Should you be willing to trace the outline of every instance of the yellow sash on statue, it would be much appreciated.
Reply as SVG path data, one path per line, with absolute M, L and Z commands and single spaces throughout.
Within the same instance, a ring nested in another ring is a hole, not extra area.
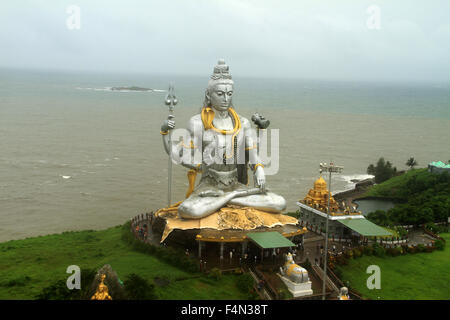
M 231 106 L 228 110 L 229 114 L 233 117 L 234 127 L 232 130 L 224 130 L 218 129 L 214 127 L 213 122 L 215 114 L 213 109 L 210 107 L 204 107 L 201 112 L 201 117 L 205 130 L 213 129 L 213 130 L 222 134 L 232 134 L 232 141 L 234 141 L 235 137 L 241 129 L 241 122 L 239 117 Z M 186 194 L 186 199 L 190 196 L 194 190 L 196 177 L 199 169 L 190 169 L 187 174 L 188 178 L 189 186 L 188 190 Z M 232 145 L 232 155 L 230 156 L 225 156 L 228 158 L 234 154 L 234 142 Z
M 232 107 L 231 109 L 231 106 L 228 110 L 229 113 L 232 117 L 234 122 L 234 126 L 233 130 L 228 130 L 230 131 L 218 129 L 214 127 L 213 122 L 215 115 L 215 114 L 214 110 L 210 107 L 204 107 L 201 112 L 201 117 L 205 130 L 213 129 L 215 131 L 224 134 L 236 134 L 240 131 L 241 127 L 241 122 L 239 117 Z
M 218 129 L 214 127 L 213 122 L 215 114 L 213 109 L 210 107 L 204 107 L 201 113 L 201 117 L 205 130 L 213 129 L 213 130 L 222 134 L 232 134 L 232 141 L 234 141 L 235 137 L 241 129 L 241 122 L 239 117 L 231 106 L 228 110 L 229 114 L 233 117 L 234 127 L 232 130 L 226 130 Z M 230 157 L 226 155 L 226 159 L 232 157 L 234 153 L 234 143 L 232 143 L 232 153 Z

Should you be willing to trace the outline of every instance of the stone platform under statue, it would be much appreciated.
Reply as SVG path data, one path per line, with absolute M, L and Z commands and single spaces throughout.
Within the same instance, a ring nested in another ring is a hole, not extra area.
M 206 217 L 199 219 L 183 219 L 178 216 L 178 203 L 172 207 L 161 209 L 154 213 L 156 227 L 161 234 L 161 243 L 175 230 L 190 231 L 194 231 L 193 237 L 203 237 L 212 239 L 218 237 L 228 238 L 228 240 L 242 241 L 243 236 L 245 238 L 245 231 L 253 230 L 257 229 L 271 231 L 278 231 L 287 236 L 293 236 L 307 232 L 305 229 L 296 227 L 298 220 L 288 215 L 265 212 L 254 208 L 229 205 L 222 208 Z
M 294 297 L 298 297 L 310 295 L 314 294 L 312 288 L 311 290 L 312 284 L 311 280 L 303 283 L 297 283 L 292 281 L 284 276 L 280 275 L 282 274 L 277 274 L 286 285 L 293 296 Z

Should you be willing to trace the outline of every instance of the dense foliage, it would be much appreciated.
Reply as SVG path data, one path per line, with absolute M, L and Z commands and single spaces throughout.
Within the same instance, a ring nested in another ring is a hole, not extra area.
M 375 183 L 380 183 L 389 179 L 395 175 L 397 171 L 396 167 L 393 167 L 391 162 L 389 161 L 385 161 L 383 157 L 380 157 L 376 165 L 370 164 L 367 169 L 367 173 L 375 176 L 374 181 L 375 179 Z
M 446 221 L 450 214 L 450 175 L 445 172 L 441 174 L 435 174 L 427 172 L 425 168 L 408 175 L 401 184 L 397 184 L 391 188 L 382 188 L 383 183 L 379 189 L 384 191 L 378 193 L 378 195 L 402 200 L 403 202 L 398 204 L 386 212 L 382 210 L 378 210 L 368 215 L 369 220 L 379 225 L 390 226 L 398 224 L 405 225 L 415 225 L 433 222 Z M 389 180 L 385 183 L 389 186 Z
M 373 245 L 362 246 L 355 248 L 347 250 L 341 255 L 332 258 L 330 264 L 333 270 L 335 266 L 343 265 L 347 265 L 349 262 L 349 260 L 356 259 L 365 256 L 374 256 L 384 258 L 382 257 L 391 256 L 393 257 L 401 255 L 412 254 L 426 252 L 432 252 L 435 250 L 444 250 L 446 243 L 441 240 L 436 240 L 433 246 L 424 246 L 423 244 L 419 244 L 415 246 L 410 246 L 405 244 L 392 247 L 385 247 L 375 242 Z
M 430 222 L 425 225 L 425 229 L 429 230 L 430 231 L 435 234 L 443 233 L 448 232 L 448 227 L 444 225 L 437 225 L 432 222 Z
M 128 299 L 133 300 L 152 300 L 157 299 L 157 295 L 155 293 L 154 289 L 154 285 L 150 283 L 145 279 L 138 275 L 134 273 L 132 273 L 125 279 L 124 284 L 126 294 Z
M 249 293 L 251 293 L 253 289 L 254 281 L 253 277 L 249 274 L 244 274 L 240 276 L 240 280 L 237 285 L 239 289 L 243 292 L 251 294 Z
M 87 300 L 91 299 L 89 290 L 97 272 L 93 269 L 82 270 L 81 275 L 81 289 L 79 290 L 75 289 L 71 290 L 67 288 L 66 280 L 64 279 L 57 280 L 43 289 L 41 293 L 36 296 L 37 299 L 42 300 Z M 154 285 L 149 283 L 147 280 L 135 274 L 130 274 L 124 282 L 124 286 L 126 293 L 126 299 L 134 300 L 153 299 L 158 299 L 154 291 Z
M 41 293 L 36 296 L 36 299 L 43 300 L 86 300 L 90 299 L 89 294 L 89 290 L 93 281 L 95 277 L 96 273 L 95 269 L 82 269 L 81 272 L 80 285 L 81 289 L 74 289 L 70 290 L 67 286 L 67 279 L 62 279 L 56 280 L 48 286 L 42 289 Z
M 196 261 L 194 259 L 186 257 L 185 252 L 180 249 L 170 247 L 158 246 L 146 243 L 136 239 L 133 234 L 130 230 L 130 226 L 131 222 L 127 222 L 123 227 L 122 232 L 122 239 L 129 244 L 130 244 L 133 249 L 143 253 L 153 255 L 165 262 L 189 272 L 193 273 L 199 271 L 199 268 Z

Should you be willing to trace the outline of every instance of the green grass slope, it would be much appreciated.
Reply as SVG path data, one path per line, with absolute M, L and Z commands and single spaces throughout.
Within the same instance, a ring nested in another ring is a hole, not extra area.
M 421 179 L 427 178 L 430 174 L 425 167 L 421 169 L 416 169 L 407 171 L 406 173 L 392 178 L 379 184 L 375 185 L 368 190 L 362 197 L 370 197 L 389 198 L 395 200 L 406 200 L 408 196 L 407 188 L 406 185 L 409 180 L 413 179 L 413 177 Z
M 437 250 L 431 253 L 424 253 L 410 254 L 394 257 L 385 257 L 365 256 L 355 259 L 351 259 L 348 265 L 338 267 L 342 273 L 342 279 L 344 282 L 349 281 L 351 287 L 359 291 L 363 296 L 371 299 L 398 300 L 416 300 L 421 299 L 425 300 L 432 299 L 446 300 L 450 299 L 450 262 L 450 233 L 440 235 L 448 241 L 444 251 Z M 368 289 L 366 283 L 370 274 L 366 273 L 367 267 L 371 265 L 379 265 L 381 272 L 381 289 Z
M 152 282 L 155 277 L 169 279 L 169 284 L 161 287 L 155 285 L 156 292 L 160 299 L 248 299 L 248 294 L 241 292 L 238 288 L 239 275 L 224 275 L 218 280 L 211 279 L 199 273 L 190 273 L 166 263 L 153 256 L 132 250 L 129 245 L 121 239 L 122 225 L 108 229 L 99 231 L 65 232 L 65 233 L 11 241 L 0 243 L 0 299 L 34 299 L 43 289 L 59 279 L 67 279 L 68 275 L 66 270 L 69 265 L 77 265 L 82 269 L 99 269 L 105 264 L 110 264 L 122 280 L 131 273 L 135 273 Z

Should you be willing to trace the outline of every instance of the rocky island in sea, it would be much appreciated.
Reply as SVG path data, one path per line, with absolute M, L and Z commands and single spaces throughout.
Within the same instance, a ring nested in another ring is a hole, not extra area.
M 122 87 L 113 87 L 112 86 L 111 91 L 143 91 L 147 92 L 149 91 L 153 91 L 153 89 L 149 88 L 145 88 L 134 86 L 126 86 Z

